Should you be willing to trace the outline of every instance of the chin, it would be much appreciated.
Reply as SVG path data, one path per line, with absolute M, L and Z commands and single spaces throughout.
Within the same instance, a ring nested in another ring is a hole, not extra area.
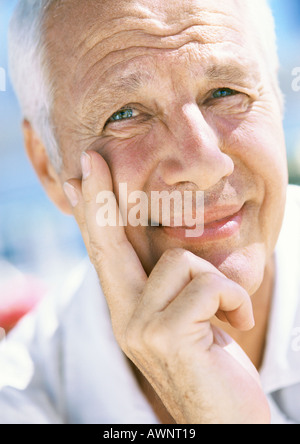
M 240 251 L 236 251 L 229 255 L 218 263 L 212 264 L 228 278 L 242 286 L 248 293 L 251 296 L 255 294 L 263 282 L 265 270 L 267 264 L 266 255 L 262 246 L 256 244 L 247 247 Z
M 151 230 L 147 245 L 141 237 L 132 237 L 131 241 L 137 253 L 148 276 L 149 276 L 162 254 L 168 249 L 176 247 L 183 248 L 191 252 L 197 256 L 209 262 L 228 278 L 242 286 L 248 293 L 251 296 L 258 290 L 262 283 L 264 278 L 265 268 L 267 264 L 267 256 L 265 244 L 253 239 L 251 243 L 242 242 L 239 238 L 235 238 L 230 241 L 219 242 L 215 244 L 201 245 L 186 245 L 177 241 L 166 239 L 161 237 L 151 236 L 154 230 Z

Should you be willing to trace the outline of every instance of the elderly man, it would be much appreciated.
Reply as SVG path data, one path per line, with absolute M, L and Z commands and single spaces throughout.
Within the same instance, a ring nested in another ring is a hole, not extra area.
M 0 353 L 0 422 L 71 423 L 284 423 L 300 422 L 299 290 L 300 226 L 299 192 L 297 188 L 287 191 L 287 171 L 282 119 L 282 99 L 277 80 L 277 61 L 273 19 L 267 3 L 262 0 L 225 0 L 221 2 L 202 0 L 123 0 L 119 1 L 93 0 L 77 0 L 20 0 L 11 25 L 10 38 L 11 73 L 24 115 L 24 134 L 28 155 L 48 195 L 62 211 L 75 214 L 94 267 L 84 264 L 77 270 L 60 293 L 48 299 L 12 333 Z M 193 192 L 193 214 L 196 210 L 194 198 L 198 191 L 204 195 L 204 226 L 201 235 L 188 237 L 186 225 L 177 226 L 172 222 L 165 224 L 160 213 L 150 217 L 148 223 L 124 224 L 124 210 L 117 224 L 100 224 L 97 215 L 100 207 L 99 192 L 110 193 L 115 204 L 124 209 L 124 200 L 119 191 L 119 184 L 126 184 L 129 192 L 141 191 L 151 200 L 151 192 Z

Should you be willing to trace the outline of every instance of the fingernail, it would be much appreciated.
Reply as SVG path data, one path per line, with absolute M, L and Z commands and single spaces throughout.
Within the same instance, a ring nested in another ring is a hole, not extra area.
M 81 163 L 83 176 L 83 180 L 87 179 L 89 176 L 91 172 L 91 159 L 89 155 L 85 152 L 83 152 L 81 156 Z
M 63 186 L 64 191 L 72 207 L 76 207 L 79 201 L 76 189 L 70 184 L 67 182 L 65 182 Z

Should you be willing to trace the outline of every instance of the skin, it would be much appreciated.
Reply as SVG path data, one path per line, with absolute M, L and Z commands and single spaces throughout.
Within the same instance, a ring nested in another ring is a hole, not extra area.
M 44 149 L 28 122 L 23 123 L 27 152 L 50 198 L 65 212 L 73 212 L 81 229 L 91 258 L 99 274 L 110 309 L 116 337 L 122 349 L 138 369 L 140 381 L 149 381 L 153 388 L 149 399 L 160 413 L 162 404 L 177 422 L 195 422 L 268 421 L 267 407 L 249 362 L 247 373 L 227 344 L 234 344 L 239 355 L 245 357 L 242 352 L 223 331 L 240 343 L 258 368 L 261 362 L 273 282 L 272 256 L 282 222 L 287 182 L 286 158 L 280 104 L 261 49 L 254 44 L 245 8 L 240 1 L 229 0 L 216 7 L 207 1 L 119 1 L 116 10 L 107 2 L 87 1 L 83 13 L 81 2 L 67 0 L 53 9 L 46 25 L 50 74 L 55 94 L 53 117 L 63 158 L 63 168 L 59 173 L 54 170 Z M 128 183 L 128 191 L 141 190 L 150 195 L 151 190 L 205 191 L 205 209 L 215 221 L 220 207 L 243 207 L 243 219 L 238 232 L 226 238 L 192 242 L 167 235 L 160 227 L 116 227 L 104 232 L 93 222 L 96 212 L 95 197 L 100 190 L 114 190 L 118 202 L 118 183 Z M 202 368 L 190 362 L 199 352 L 189 341 L 192 325 L 199 325 L 198 336 Z M 124 106 L 134 112 L 135 118 L 120 121 L 109 121 L 111 116 Z M 83 150 L 90 153 L 84 164 L 87 176 L 83 181 L 80 157 Z M 253 327 L 252 309 L 248 294 L 252 297 L 257 326 L 251 333 L 239 332 Z M 236 92 L 217 99 L 212 95 L 222 87 Z M 185 391 L 191 380 L 194 398 L 186 400 Z M 65 189 L 74 207 L 69 204 L 62 187 L 65 180 L 70 182 Z M 176 336 L 182 346 L 180 350 L 170 347 Z M 241 381 L 239 393 L 235 393 L 237 380 Z M 213 320 L 215 314 L 226 324 Z M 215 330 L 212 324 L 222 326 L 223 330 Z M 225 379 L 230 392 L 220 383 Z M 231 417 L 226 417 L 228 409 L 233 412 Z M 169 325 L 167 336 L 163 326 Z M 154 392 L 161 399 L 154 401 Z

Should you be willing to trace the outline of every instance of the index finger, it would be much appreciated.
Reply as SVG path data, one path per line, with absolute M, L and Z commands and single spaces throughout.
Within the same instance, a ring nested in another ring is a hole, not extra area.
M 108 166 L 104 159 L 97 153 L 93 151 L 83 154 L 84 175 L 80 186 L 77 181 L 67 181 L 75 187 L 78 195 L 78 204 L 73 208 L 74 215 L 82 231 L 86 231 L 85 238 L 91 259 L 99 275 L 102 287 L 104 292 L 111 312 L 113 324 L 121 328 L 121 324 L 127 323 L 135 309 L 141 293 L 147 280 L 147 276 L 137 255 L 117 217 L 116 224 L 109 224 L 105 225 L 99 223 L 99 215 L 101 196 L 107 196 L 109 201 L 107 205 L 114 206 L 117 216 L 120 214 L 116 198 L 113 192 L 113 184 L 111 174 Z

